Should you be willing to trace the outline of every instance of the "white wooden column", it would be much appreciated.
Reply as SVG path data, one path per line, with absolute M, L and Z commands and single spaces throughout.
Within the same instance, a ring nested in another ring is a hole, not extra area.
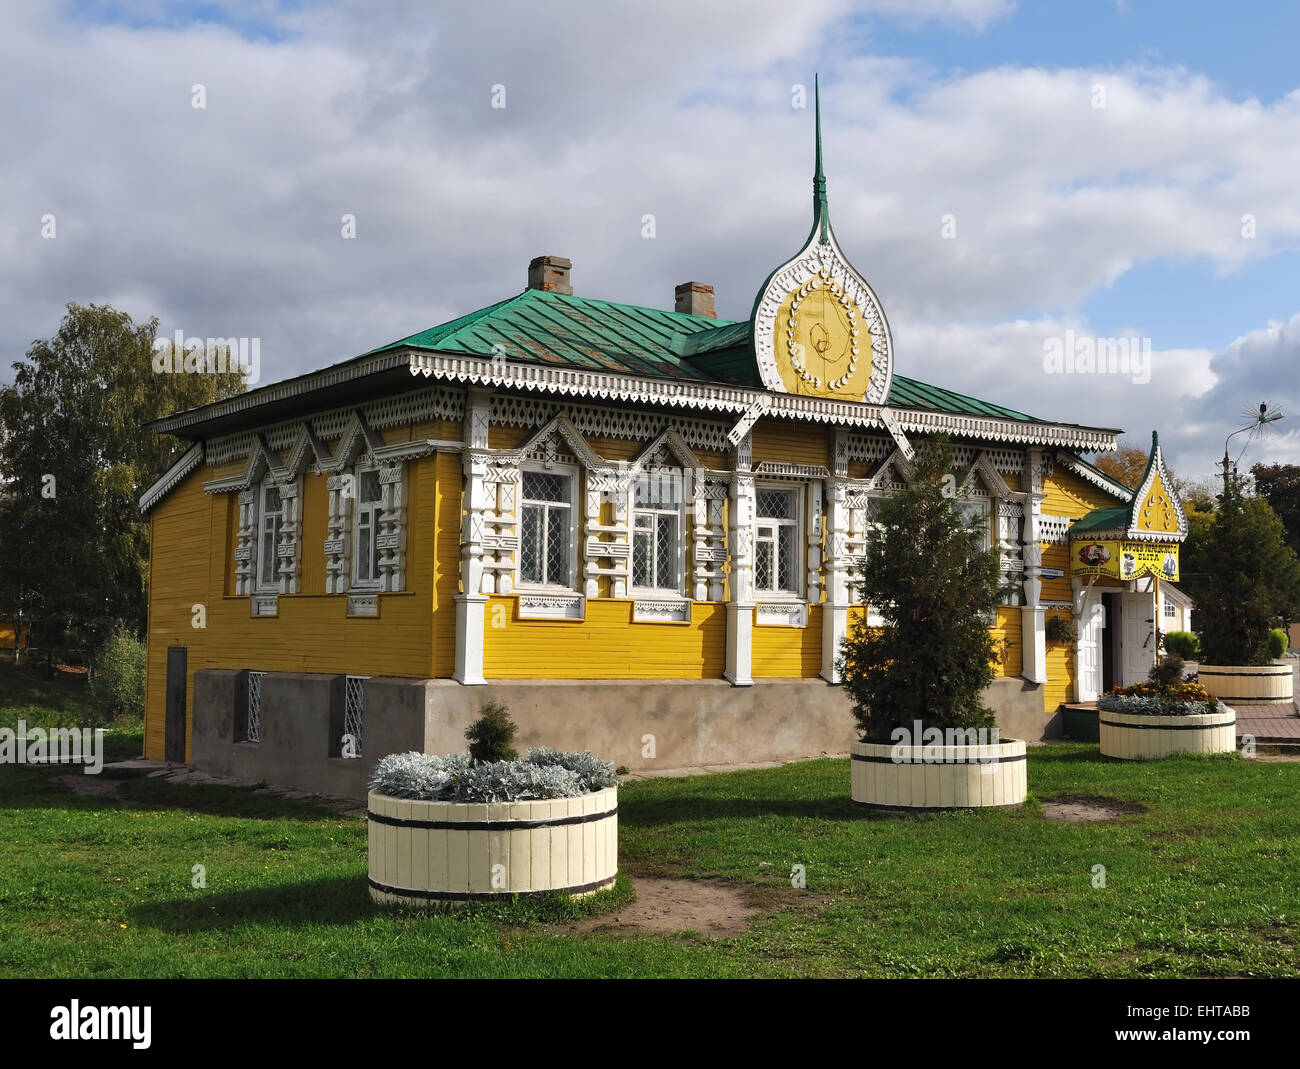
M 822 618 L 822 662 L 821 677 L 832 683 L 841 683 L 841 676 L 835 665 L 848 628 L 848 611 L 851 604 L 848 573 L 851 563 L 847 551 L 846 541 L 849 531 L 846 481 L 837 477 L 827 481 L 827 502 L 824 519 L 826 529 L 825 550 L 825 584 L 826 594 Z
M 1031 683 L 1047 683 L 1046 660 L 1045 610 L 1041 603 L 1041 549 L 1039 544 L 1042 503 L 1045 496 L 1043 489 L 1043 452 L 1041 448 L 1029 448 L 1026 458 L 1026 470 L 1029 479 L 1028 496 L 1024 506 L 1023 543 L 1024 578 L 1023 582 L 1024 602 L 1021 608 L 1022 620 L 1022 674 Z
M 724 677 L 739 687 L 752 685 L 752 634 L 754 607 L 753 590 L 753 524 L 755 516 L 755 486 L 751 471 L 752 449 L 750 436 L 746 434 L 735 451 L 735 471 L 731 482 L 729 523 L 730 599 L 726 605 L 727 618 L 726 655 Z
M 455 667 L 452 678 L 465 685 L 484 685 L 483 660 L 487 596 L 481 593 L 483 545 L 486 512 L 495 504 L 495 493 L 490 500 L 486 479 L 489 455 L 488 435 L 490 412 L 490 394 L 483 390 L 470 390 L 467 398 L 464 426 L 463 472 L 466 477 L 462 512 L 461 561 L 461 592 L 456 597 Z

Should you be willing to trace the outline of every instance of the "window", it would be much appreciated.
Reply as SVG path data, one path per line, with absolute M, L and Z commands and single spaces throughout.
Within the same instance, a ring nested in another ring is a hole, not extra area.
M 799 593 L 798 515 L 798 491 L 791 489 L 758 489 L 756 498 L 754 582 L 759 592 L 795 594 Z
M 354 559 L 355 565 L 354 584 L 363 587 L 374 587 L 380 584 L 381 575 L 379 566 L 380 552 L 378 545 L 379 526 L 382 509 L 382 494 L 378 470 L 362 470 L 357 473 L 356 491 Z
M 260 697 L 263 672 L 249 671 L 248 676 L 248 696 L 246 721 L 243 741 L 254 743 L 260 743 Z
M 1174 601 L 1167 598 L 1163 600 L 1163 617 L 1167 619 L 1176 619 L 1177 615 L 1177 607 Z
M 987 551 L 990 547 L 989 501 L 978 498 L 964 498 L 954 502 L 955 509 L 964 526 L 975 529 L 980 536 L 979 549 Z
M 343 737 L 340 747 L 340 757 L 351 759 L 362 757 L 362 747 L 364 712 L 364 682 L 370 677 L 352 676 L 345 677 L 345 700 L 343 726 Z
M 284 511 L 279 488 L 271 482 L 262 487 L 261 507 L 259 519 L 258 586 L 260 590 L 271 590 L 277 588 L 277 552 L 281 537 L 284 519 Z
M 680 588 L 682 475 L 674 469 L 660 469 L 635 479 L 632 539 L 632 588 L 679 592 Z
M 520 558 L 521 582 L 528 584 L 567 587 L 571 586 L 573 534 L 572 475 L 524 470 L 522 477 L 522 502 Z

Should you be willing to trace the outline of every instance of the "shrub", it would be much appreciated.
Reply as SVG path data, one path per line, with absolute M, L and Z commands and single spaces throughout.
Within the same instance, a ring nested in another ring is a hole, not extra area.
M 993 663 L 998 653 L 989 625 L 1005 593 L 998 556 L 981 548 L 983 533 L 967 529 L 955 507 L 950 488 L 962 485 L 966 472 L 956 472 L 951 446 L 942 438 L 922 446 L 911 461 L 912 484 L 881 499 L 875 517 L 877 532 L 868 542 L 858 568 L 860 598 L 877 609 L 885 623 L 869 627 L 861 617 L 842 646 L 838 663 L 863 740 L 888 742 L 895 727 L 912 728 L 914 720 L 926 727 L 992 728 L 996 719 L 983 703 L 983 691 L 994 679 Z
M 1182 682 L 1185 664 L 1181 658 L 1173 655 L 1169 655 L 1152 667 L 1149 673 L 1149 680 L 1159 690 L 1166 691 Z
M 1263 498 L 1244 498 L 1235 482 L 1230 483 L 1221 498 L 1219 511 L 1212 521 L 1191 525 L 1185 555 L 1188 590 L 1196 601 L 1204 663 L 1215 665 L 1264 665 L 1270 663 L 1268 631 L 1300 598 L 1300 562 L 1285 541 L 1281 522 Z
M 435 756 L 414 751 L 389 755 L 378 762 L 369 782 L 369 789 L 393 797 L 468 803 L 505 802 L 575 797 L 617 785 L 617 777 L 611 766 L 588 753 L 571 753 L 539 748 L 522 759 L 477 763 L 468 755 Z
M 485 704 L 480 710 L 480 717 L 467 728 L 465 735 L 470 744 L 469 755 L 475 761 L 488 763 L 514 760 L 519 755 L 512 745 L 518 728 L 510 717 L 506 705 L 493 701 Z
M 1270 629 L 1268 637 L 1269 656 L 1275 660 L 1281 658 L 1285 655 L 1289 646 L 1289 635 L 1285 630 L 1278 628 Z
M 1164 634 L 1163 639 L 1164 648 L 1169 654 L 1185 660 L 1196 660 L 1200 654 L 1200 642 L 1196 635 L 1190 632 L 1180 631 L 1172 631 Z
M 97 723 L 106 723 L 119 718 L 141 719 L 144 710 L 147 657 L 146 646 L 129 627 L 118 625 L 108 634 L 97 655 L 98 669 L 92 685 L 92 705 Z

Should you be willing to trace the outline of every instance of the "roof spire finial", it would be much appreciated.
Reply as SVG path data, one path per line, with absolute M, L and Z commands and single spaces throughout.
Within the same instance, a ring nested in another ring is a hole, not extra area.
M 820 227 L 822 243 L 827 241 L 828 218 L 828 203 L 826 191 L 826 182 L 823 166 L 819 86 L 819 76 L 815 73 L 815 163 L 814 186 L 814 211 L 815 221 Z

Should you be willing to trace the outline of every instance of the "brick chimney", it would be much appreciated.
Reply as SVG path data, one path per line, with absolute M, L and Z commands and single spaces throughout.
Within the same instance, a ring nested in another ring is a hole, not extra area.
M 527 288 L 572 296 L 573 291 L 570 280 L 571 260 L 565 257 L 545 255 L 536 257 L 529 262 Z
M 699 282 L 685 282 L 675 287 L 675 312 L 688 314 L 716 319 L 714 286 Z

